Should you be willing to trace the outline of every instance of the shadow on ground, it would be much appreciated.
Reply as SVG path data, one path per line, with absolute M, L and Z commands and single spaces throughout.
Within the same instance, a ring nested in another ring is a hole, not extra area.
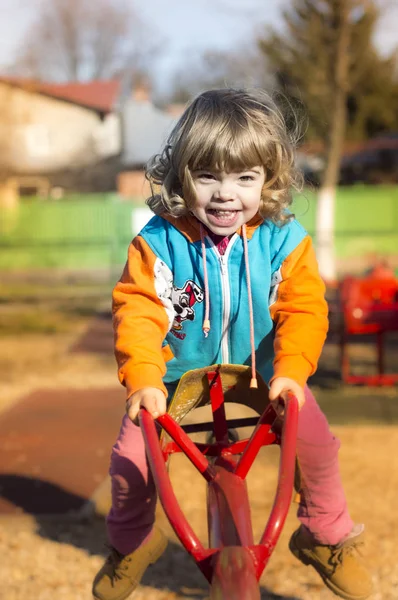
M 61 515 L 70 512 L 75 512 L 81 510 L 87 503 L 87 499 L 66 490 L 55 484 L 32 477 L 28 477 L 15 474 L 2 474 L 0 477 L 0 502 L 5 503 L 17 509 L 18 513 L 22 512 L 27 514 L 34 515 L 46 514 Z
M 61 489 L 60 487 L 35 479 L 12 475 L 0 476 L 0 487 L 4 500 L 18 506 L 24 514 L 33 514 L 37 525 L 36 533 L 42 537 L 60 543 L 69 544 L 84 550 L 90 554 L 106 556 L 108 551 L 106 545 L 105 521 L 103 517 L 97 516 L 88 511 L 86 516 L 82 510 L 74 510 L 70 507 L 80 509 L 85 502 L 85 499 Z M 162 590 L 167 590 L 182 597 L 203 600 L 208 599 L 208 589 L 206 581 L 190 556 L 176 543 L 170 542 L 166 551 L 157 563 L 149 568 L 142 581 L 141 585 Z M 297 597 L 275 595 L 262 586 L 261 591 L 261 600 L 302 600 Z M 51 509 L 54 514 L 54 501 L 59 508 L 69 507 L 69 513 L 45 515 L 43 511 Z

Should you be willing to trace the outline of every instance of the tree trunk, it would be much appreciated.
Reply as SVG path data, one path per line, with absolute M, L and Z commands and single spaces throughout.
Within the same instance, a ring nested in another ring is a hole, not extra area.
M 330 117 L 330 126 L 329 130 L 326 167 L 322 184 L 318 194 L 316 222 L 316 246 L 320 272 L 326 283 L 336 280 L 336 271 L 334 251 L 334 227 L 336 187 L 338 183 L 341 158 L 345 136 L 347 115 L 346 102 L 347 104 L 349 59 L 348 53 L 349 49 L 350 27 L 349 20 L 351 0 L 340 0 L 336 22 L 337 36 L 337 42 L 334 73 L 334 91 L 333 108 Z

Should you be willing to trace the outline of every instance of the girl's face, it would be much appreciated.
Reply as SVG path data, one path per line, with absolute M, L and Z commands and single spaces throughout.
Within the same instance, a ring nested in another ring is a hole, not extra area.
M 191 209 L 192 213 L 209 229 L 218 236 L 229 236 L 255 216 L 259 209 L 262 189 L 265 181 L 265 174 L 263 166 L 257 166 L 241 172 L 229 172 L 210 170 L 199 170 L 192 173 L 193 181 L 197 197 L 194 205 Z

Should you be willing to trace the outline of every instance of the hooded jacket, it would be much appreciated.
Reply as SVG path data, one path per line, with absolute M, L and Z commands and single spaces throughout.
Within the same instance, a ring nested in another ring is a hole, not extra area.
M 118 364 L 120 381 L 127 389 L 127 397 L 143 387 L 157 387 L 167 394 L 186 371 L 218 363 L 251 364 L 248 293 L 245 272 L 244 244 L 239 229 L 230 239 L 225 254 L 221 255 L 210 237 L 205 237 L 205 251 L 209 285 L 210 317 L 211 327 L 208 337 L 204 337 L 202 329 L 205 293 L 200 225 L 195 217 L 154 216 L 131 243 L 124 271 L 113 292 L 113 318 L 115 337 L 115 353 Z M 292 378 L 303 386 L 316 368 L 328 329 L 327 306 L 324 296 L 325 288 L 319 274 L 311 238 L 297 221 L 293 220 L 280 227 L 257 216 L 246 224 L 253 308 L 257 370 L 267 383 L 279 376 Z

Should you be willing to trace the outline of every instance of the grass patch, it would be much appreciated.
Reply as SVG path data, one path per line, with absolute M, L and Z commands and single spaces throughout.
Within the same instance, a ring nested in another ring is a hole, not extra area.
M 0 314 L 0 335 L 7 336 L 12 336 L 22 334 L 48 334 L 53 335 L 70 331 L 76 328 L 76 322 L 69 320 L 65 314 L 54 312 L 18 312 L 20 311 L 9 314 Z
M 0 292 L 0 305 L 5 305 L 12 304 L 16 302 L 20 303 L 41 304 L 43 301 L 60 302 L 68 300 L 73 301 L 86 298 L 95 301 L 103 299 L 110 298 L 112 287 L 110 284 L 86 284 L 81 282 L 70 284 L 55 282 L 47 282 L 49 283 L 27 284 L 15 284 L 17 283 L 2 284 Z
M 45 285 L 41 283 L 31 285 L 10 283 L 2 287 L 0 294 L 0 335 L 10 336 L 22 334 L 45 334 L 52 335 L 74 331 L 80 325 L 101 312 L 109 312 L 111 305 L 111 287 L 106 284 L 77 284 L 69 285 L 59 283 L 54 285 Z

